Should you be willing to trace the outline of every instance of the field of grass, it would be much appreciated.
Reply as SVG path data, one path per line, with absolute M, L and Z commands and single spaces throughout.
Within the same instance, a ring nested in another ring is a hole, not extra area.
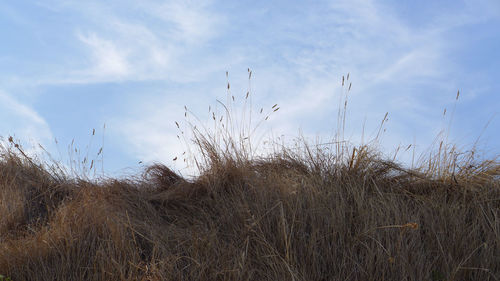
M 367 145 L 349 147 L 343 142 L 333 142 L 329 148 L 304 143 L 293 148 L 282 147 L 264 155 L 249 154 L 241 133 L 234 136 L 219 134 L 220 138 L 192 126 L 194 145 L 202 157 L 195 161 L 200 171 L 199 176 L 187 180 L 162 164 L 151 165 L 139 176 L 118 179 L 110 178 L 94 180 L 66 176 L 61 170 L 52 169 L 25 155 L 15 141 L 3 149 L 0 156 L 0 280 L 163 280 L 461 280 L 500 280 L 500 164 L 496 159 L 475 161 L 472 153 L 459 157 L 454 148 L 442 143 L 435 153 L 417 168 L 409 169 L 382 158 L 374 148 Z

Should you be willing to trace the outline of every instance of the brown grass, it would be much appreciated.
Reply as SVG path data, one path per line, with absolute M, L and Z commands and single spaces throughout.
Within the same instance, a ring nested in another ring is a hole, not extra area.
M 199 161 L 200 176 L 187 180 L 161 164 L 152 165 L 136 178 L 93 181 L 71 178 L 47 169 L 35 161 L 16 152 L 16 147 L 4 149 L 0 158 L 0 273 L 14 280 L 440 280 L 500 280 L 500 162 L 491 160 L 465 166 L 459 159 L 452 165 L 431 161 L 430 169 L 406 169 L 391 161 L 385 161 L 369 146 L 351 148 L 334 142 L 330 151 L 324 147 L 304 144 L 296 149 L 283 148 L 263 157 L 248 157 L 251 153 L 238 151 L 238 140 L 215 143 L 215 138 L 195 131 L 195 143 L 203 153 L 204 161 Z

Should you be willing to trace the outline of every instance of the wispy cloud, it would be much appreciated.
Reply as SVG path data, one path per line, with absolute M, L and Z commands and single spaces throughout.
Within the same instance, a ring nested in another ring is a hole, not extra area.
M 137 160 L 145 163 L 160 162 L 167 163 L 171 165 L 175 165 L 173 158 L 180 155 L 183 150 L 183 145 L 177 137 L 180 133 L 174 122 L 175 120 L 179 120 L 183 113 L 182 108 L 179 104 L 172 106 L 175 97 L 171 96 L 166 97 L 156 96 L 143 99 L 138 97 L 129 102 L 135 106 L 129 108 L 127 114 L 116 116 L 108 121 L 110 132 L 113 136 L 122 140 L 118 145 Z M 179 168 L 183 167 L 180 164 Z M 181 161 L 179 156 L 179 162 Z
M 53 74 L 47 75 L 40 83 L 58 84 L 73 83 L 88 83 L 122 81 L 167 80 L 184 82 L 192 80 L 194 75 L 204 72 L 207 67 L 202 65 L 197 65 L 198 69 L 188 69 L 188 66 L 193 66 L 190 56 L 194 53 L 199 53 L 205 43 L 216 37 L 223 21 L 223 17 L 210 9 L 209 2 L 203 1 L 174 1 L 159 2 L 155 1 L 128 2 L 131 10 L 127 11 L 115 8 L 124 4 L 120 2 L 113 2 L 107 3 L 99 2 L 71 3 L 59 1 L 60 9 L 64 9 L 79 13 L 92 23 L 76 27 L 75 36 L 83 45 L 84 57 L 74 62 L 72 70 L 61 73 L 57 76 Z M 145 15 L 139 18 L 135 15 Z
M 38 144 L 48 145 L 53 138 L 50 128 L 46 121 L 33 109 L 26 105 L 18 101 L 9 94 L 0 90 L 0 120 L 3 120 L 0 124 L 0 132 L 2 133 L 2 137 L 6 138 L 9 136 L 13 136 L 24 144 L 30 145 L 26 148 L 28 152 L 32 151 L 32 146 L 38 152 Z
M 127 55 L 123 48 L 118 48 L 114 42 L 100 38 L 95 34 L 83 35 L 79 33 L 78 38 L 84 43 L 89 46 L 92 52 L 92 68 L 88 70 L 92 76 L 101 76 L 119 79 L 130 73 L 130 66 L 127 60 Z
M 216 36 L 217 30 L 221 25 L 223 21 L 223 16 L 210 10 L 213 3 L 212 1 L 183 1 L 176 0 L 160 3 L 146 1 L 141 4 L 141 8 L 150 15 L 159 19 L 164 22 L 172 24 L 171 28 L 167 32 L 171 40 L 176 41 L 182 41 L 191 44 L 199 44 Z

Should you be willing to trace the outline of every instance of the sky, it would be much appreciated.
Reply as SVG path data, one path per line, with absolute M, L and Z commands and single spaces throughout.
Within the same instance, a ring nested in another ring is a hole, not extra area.
M 183 163 L 173 160 L 185 149 L 175 122 L 185 129 L 184 105 L 188 108 L 191 119 L 206 125 L 212 120 L 207 107 L 221 107 L 217 100 L 226 101 L 228 80 L 236 102 L 244 101 L 245 94 L 250 90 L 255 124 L 264 116 L 257 113 L 262 106 L 268 113 L 276 103 L 280 108 L 261 127 L 262 133 L 290 139 L 301 135 L 310 139 L 328 139 L 337 127 L 337 113 L 342 89 L 341 78 L 349 73 L 352 86 L 348 98 L 346 138 L 353 142 L 373 138 L 386 112 L 389 116 L 381 142 L 381 150 L 388 155 L 398 146 L 414 145 L 421 152 L 428 148 L 441 130 L 449 130 L 449 140 L 465 150 L 476 142 L 487 157 L 499 154 L 500 124 L 500 2 L 496 0 L 412 1 L 389 0 L 275 1 L 149 1 L 68 1 L 64 0 L 26 1 L 3 1 L 0 5 L 0 133 L 4 141 L 11 135 L 30 153 L 41 154 L 38 144 L 43 146 L 55 160 L 71 165 L 71 159 L 84 158 L 95 159 L 99 170 L 108 175 L 120 175 L 139 170 L 147 164 L 161 162 L 183 173 Z M 459 89 L 461 98 L 454 100 Z M 250 82 L 247 69 L 252 71 Z

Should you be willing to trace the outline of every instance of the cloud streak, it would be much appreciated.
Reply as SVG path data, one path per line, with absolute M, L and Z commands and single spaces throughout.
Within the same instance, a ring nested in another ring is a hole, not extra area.
M 0 123 L 0 131 L 5 142 L 7 137 L 12 136 L 21 141 L 21 144 L 28 145 L 26 152 L 31 153 L 37 151 L 39 152 L 38 145 L 39 144 L 47 145 L 53 138 L 50 128 L 46 121 L 34 110 L 28 106 L 16 100 L 9 94 L 0 90 L 0 120 L 5 120 Z
M 224 17 L 210 10 L 209 1 L 168 1 L 160 3 L 156 1 L 146 1 L 125 3 L 113 1 L 106 3 L 90 1 L 83 3 L 70 4 L 59 0 L 60 9 L 74 11 L 94 23 L 90 25 L 76 26 L 75 37 L 83 44 L 84 56 L 80 61 L 75 61 L 72 70 L 55 76 L 51 74 L 40 80 L 41 84 L 91 83 L 158 80 L 168 80 L 176 82 L 186 82 L 193 81 L 194 77 L 207 72 L 207 66 L 197 65 L 196 69 L 192 68 L 188 70 L 185 65 L 193 65 L 194 61 L 187 57 L 197 52 L 197 60 L 204 59 L 198 56 L 206 43 L 215 38 L 224 21 Z M 128 5 L 131 9 L 126 11 L 116 8 L 123 5 Z M 135 15 L 145 15 L 139 18 Z
M 78 38 L 83 42 L 90 47 L 93 57 L 93 66 L 89 71 L 92 76 L 102 77 L 102 76 L 120 79 L 130 73 L 130 67 L 127 59 L 127 55 L 125 51 L 119 49 L 111 40 L 107 40 L 100 38 L 95 34 L 91 34 L 87 36 L 79 34 Z

